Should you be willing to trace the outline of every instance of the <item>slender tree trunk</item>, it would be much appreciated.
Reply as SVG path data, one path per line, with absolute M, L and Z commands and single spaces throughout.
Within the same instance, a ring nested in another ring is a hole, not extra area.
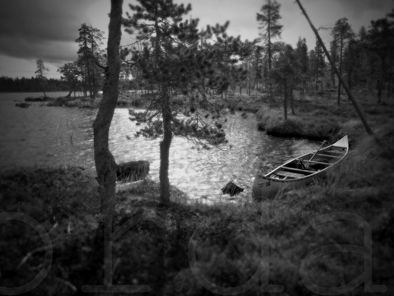
M 340 46 L 340 51 L 339 68 L 339 74 L 342 78 L 342 59 L 343 43 L 343 38 L 341 35 Z M 338 83 L 338 94 L 337 103 L 338 107 L 340 106 L 341 94 L 341 83 Z
M 287 120 L 287 91 L 286 76 L 283 81 L 284 85 L 284 101 L 283 99 L 284 105 L 284 119 Z
M 110 152 L 108 142 L 110 125 L 112 120 L 118 97 L 118 86 L 120 67 L 119 46 L 121 37 L 122 5 L 123 0 L 111 0 L 111 15 L 109 27 L 109 35 L 107 48 L 108 62 L 108 68 L 103 89 L 103 97 L 99 107 L 97 116 L 93 124 L 94 136 L 94 152 L 97 175 L 97 180 L 99 184 L 99 188 L 101 203 L 101 211 L 106 210 L 105 206 L 107 201 L 112 199 L 115 195 L 116 165 L 113 156 Z
M 169 153 L 172 140 L 171 119 L 172 118 L 170 105 L 169 98 L 167 91 L 165 87 L 163 87 L 162 94 L 162 106 L 163 126 L 164 134 L 163 139 L 160 143 L 160 157 L 161 161 L 160 166 L 160 189 L 161 187 L 160 195 L 160 199 L 163 204 L 168 204 L 170 201 L 170 186 L 168 174 L 169 166 Z
M 271 1 L 269 0 L 268 6 L 269 4 L 268 15 L 268 22 L 267 26 L 268 40 L 268 56 L 269 70 L 273 69 L 272 68 L 272 64 L 271 61 L 272 57 L 271 46 Z
M 294 83 L 290 82 L 289 90 L 290 102 L 292 115 L 295 115 L 294 101 L 293 92 L 293 84 Z
M 74 98 L 75 96 L 75 82 L 73 82 L 70 86 L 70 90 L 68 94 L 68 95 L 65 96 L 67 97 L 71 97 L 72 92 L 74 92 Z
M 271 1 L 269 0 L 268 19 L 268 25 L 267 29 L 268 37 L 268 69 L 267 73 L 268 83 L 268 90 L 269 96 L 271 99 L 273 95 L 272 92 L 272 83 L 270 78 L 271 74 L 272 64 L 272 58 L 271 39 Z
M 168 205 L 170 201 L 170 186 L 168 174 L 169 166 L 169 154 L 172 138 L 171 122 L 172 114 L 170 104 L 170 98 L 168 92 L 168 86 L 164 84 L 160 86 L 161 100 L 161 104 L 163 123 L 163 130 L 164 132 L 163 139 L 160 143 L 160 177 L 159 175 L 160 182 L 160 200 L 163 205 Z M 161 39 L 160 29 L 156 18 L 155 25 L 156 34 L 155 43 L 155 51 L 156 67 L 159 61 L 160 55 L 160 37 Z
M 382 91 L 384 82 L 383 79 L 380 79 L 378 82 L 378 103 L 381 103 Z
M 250 66 L 248 61 L 248 93 L 250 97 L 251 90 L 251 86 L 250 81 L 251 81 L 250 72 Z
M 44 96 L 45 97 L 46 97 L 45 86 L 45 84 L 44 86 L 45 81 L 42 81 L 42 85 Z
M 387 83 L 388 83 L 387 88 L 387 98 L 388 100 L 390 96 L 391 84 L 391 79 L 389 79 Z
M 107 50 L 108 62 L 107 66 L 108 68 L 103 89 L 103 97 L 99 107 L 97 116 L 93 124 L 94 136 L 94 156 L 99 186 L 100 203 L 101 211 L 104 215 L 104 238 L 105 236 L 104 245 L 104 285 L 108 288 L 112 285 L 113 273 L 112 250 L 113 216 L 115 208 L 115 200 L 116 164 L 114 158 L 109 149 L 108 138 L 109 140 L 109 130 L 118 98 L 118 87 L 120 68 L 119 48 L 121 37 L 122 13 L 122 6 L 123 0 L 111 0 L 111 7 Z
M 87 97 L 87 79 L 86 68 L 85 71 L 83 73 L 83 89 L 84 97 Z
M 73 89 L 71 89 L 67 95 L 64 97 L 70 98 L 73 91 Z

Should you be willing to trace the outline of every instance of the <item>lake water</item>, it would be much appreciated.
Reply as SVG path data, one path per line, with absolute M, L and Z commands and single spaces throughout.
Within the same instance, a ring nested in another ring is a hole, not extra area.
M 258 131 L 255 115 L 250 113 L 245 120 L 240 113 L 227 116 L 227 122 L 224 127 L 229 143 L 210 150 L 198 149 L 193 141 L 178 137 L 174 138 L 171 146 L 169 175 L 171 184 L 186 192 L 191 199 L 202 198 L 209 200 L 215 200 L 220 197 L 220 189 L 229 181 L 233 181 L 246 190 L 240 196 L 249 196 L 255 174 L 261 167 L 265 171 L 280 164 L 285 160 L 316 149 L 319 144 L 306 140 L 284 139 L 270 136 Z M 42 166 L 75 165 L 84 166 L 94 173 L 93 145 L 93 135 L 92 124 L 96 115 L 97 110 L 57 107 L 46 107 L 34 102 L 29 108 L 14 107 L 16 103 L 23 101 L 25 97 L 42 95 L 37 93 L 0 93 L 0 170 L 23 166 Z M 128 108 L 116 108 L 110 131 L 110 148 L 117 163 L 135 160 L 148 160 L 150 164 L 150 176 L 154 181 L 159 179 L 159 139 L 134 138 L 134 134 L 140 126 L 129 120 Z M 66 92 L 47 94 L 53 97 L 66 95 Z

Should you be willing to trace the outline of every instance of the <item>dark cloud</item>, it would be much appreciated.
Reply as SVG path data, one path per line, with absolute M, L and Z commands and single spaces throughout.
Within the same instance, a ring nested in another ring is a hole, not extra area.
M 27 59 L 35 59 L 40 58 L 50 61 L 57 61 L 75 59 L 76 55 L 72 44 L 78 35 L 78 29 L 81 24 L 89 21 L 84 17 L 92 1 L 69 0 L 65 1 L 61 0 L 13 0 L 11 1 L 0 1 L 0 53 L 13 57 L 21 57 Z M 74 52 L 70 52 L 72 48 Z
M 333 0 L 329 1 L 325 0 L 307 0 L 304 2 L 310 3 L 314 2 L 314 4 L 319 5 L 323 2 L 331 2 L 333 6 L 339 7 L 336 12 L 343 17 L 351 16 L 353 18 L 361 18 L 365 14 L 376 12 L 382 12 L 383 15 L 391 11 L 390 10 L 394 8 L 394 0 Z

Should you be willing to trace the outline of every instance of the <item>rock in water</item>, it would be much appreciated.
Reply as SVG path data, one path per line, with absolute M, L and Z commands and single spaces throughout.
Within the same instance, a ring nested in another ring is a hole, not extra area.
M 22 102 L 24 103 L 18 103 L 14 105 L 17 107 L 23 108 L 27 108 L 31 105 L 27 103 Z
M 235 196 L 233 195 L 239 194 L 239 193 L 244 191 L 244 189 L 238 186 L 234 183 L 230 181 L 230 182 L 225 185 L 221 190 L 222 190 L 223 194 L 229 194 L 231 196 Z
M 116 172 L 117 180 L 118 181 L 134 181 L 141 180 L 145 178 L 149 172 L 149 168 L 150 164 L 149 161 L 132 161 L 124 163 L 118 164 Z

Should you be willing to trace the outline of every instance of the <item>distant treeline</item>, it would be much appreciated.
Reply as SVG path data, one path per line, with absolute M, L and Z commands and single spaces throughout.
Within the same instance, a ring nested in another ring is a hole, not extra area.
M 43 81 L 35 77 L 29 78 L 21 77 L 23 78 L 13 78 L 2 76 L 0 78 L 0 92 L 43 92 L 43 84 L 42 86 Z M 68 91 L 69 87 L 66 81 L 56 79 L 47 79 L 44 83 L 45 91 Z

